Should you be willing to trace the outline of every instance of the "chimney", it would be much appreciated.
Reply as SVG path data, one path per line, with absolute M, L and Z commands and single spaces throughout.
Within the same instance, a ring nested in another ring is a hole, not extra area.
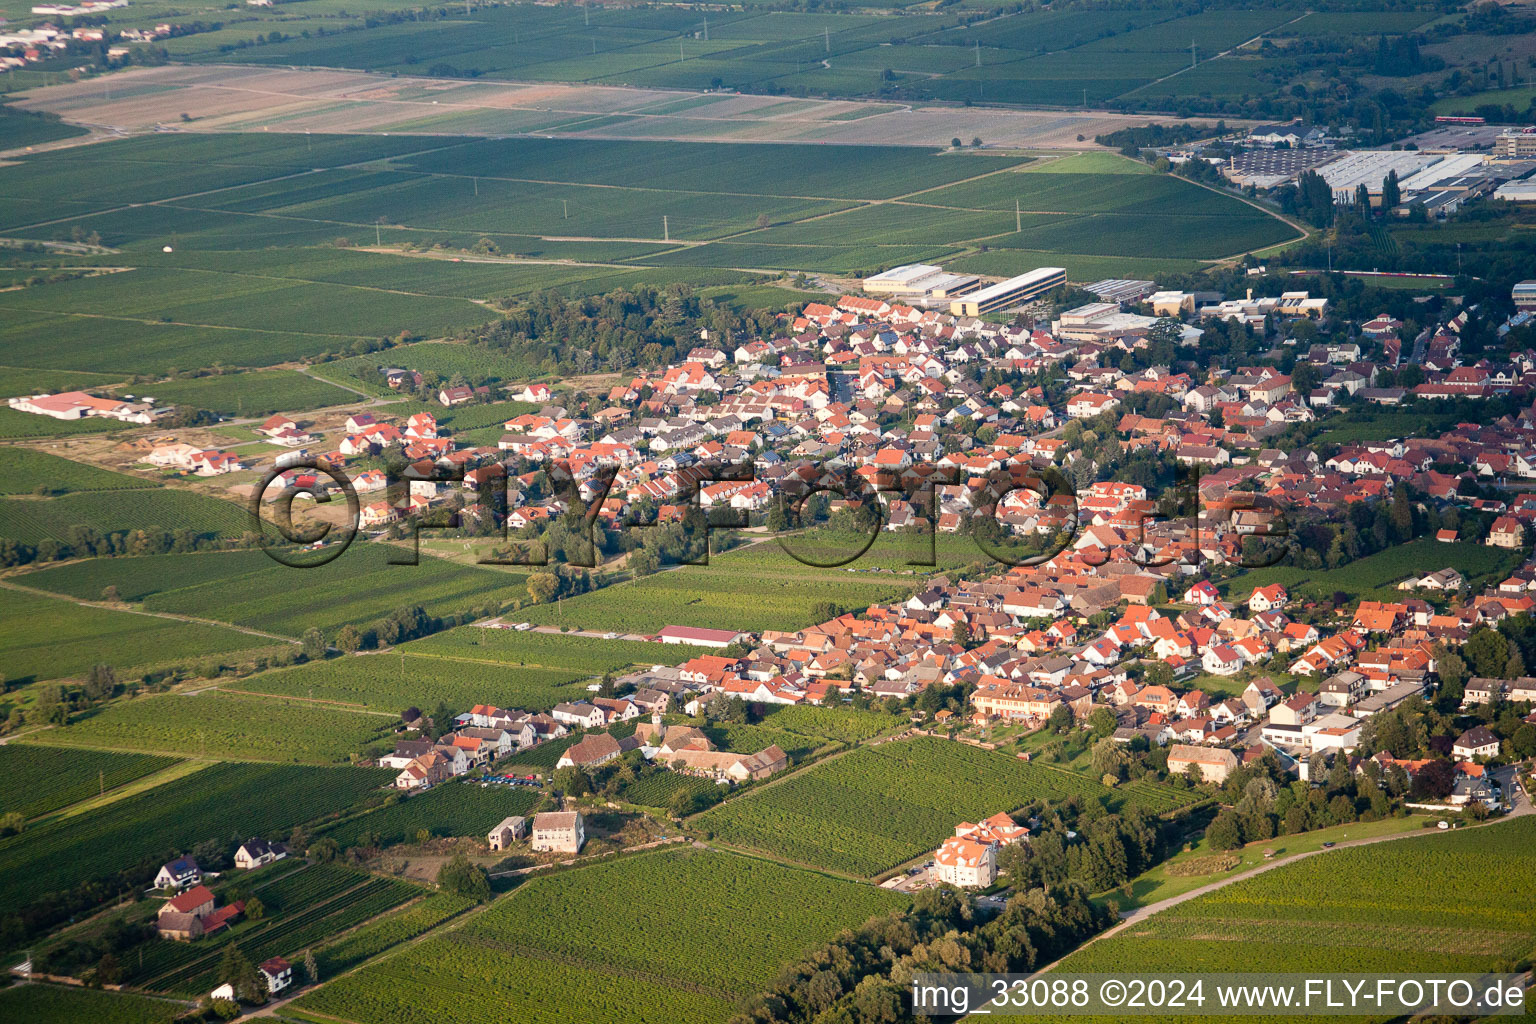
M 1250 286 L 1246 291 L 1247 301 L 1251 302 L 1253 298 L 1253 291 Z

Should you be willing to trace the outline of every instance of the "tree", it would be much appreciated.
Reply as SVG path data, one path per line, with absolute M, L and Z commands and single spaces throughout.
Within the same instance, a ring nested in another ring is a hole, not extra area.
M 1157 686 L 1170 687 L 1174 681 L 1174 676 L 1171 667 L 1163 662 L 1155 662 L 1147 666 L 1143 676 L 1143 680 L 1147 686 Z
M 245 1003 L 263 1003 L 268 995 L 265 978 L 234 942 L 225 946 L 218 971 L 218 979 L 221 984 L 229 984 L 233 989 L 238 1000 Z
M 304 632 L 301 642 L 304 655 L 310 660 L 322 660 L 326 655 L 328 647 L 325 637 L 318 627 L 311 627 Z
M 591 793 L 591 780 L 584 771 L 575 767 L 559 769 L 554 775 L 553 780 L 555 788 L 570 796 L 578 797 Z
M 312 950 L 306 949 L 303 960 L 303 965 L 307 979 L 312 983 L 319 981 L 319 969 L 314 955 Z
M 265 910 L 264 905 L 258 897 L 253 895 L 248 898 L 245 902 L 244 914 L 246 918 L 252 921 L 260 921 L 265 915 Z
M 1439 800 L 1449 796 L 1455 785 L 1456 769 L 1450 762 L 1437 759 L 1429 762 L 1413 774 L 1412 792 L 1415 798 Z
M 89 670 L 84 680 L 83 689 L 87 698 L 94 701 L 110 695 L 115 690 L 117 683 L 115 672 L 110 665 L 98 663 Z
M 963 142 L 960 137 L 954 137 L 951 141 L 951 147 L 957 149 L 962 148 Z
M 1093 736 L 1098 740 L 1112 735 L 1117 727 L 1117 721 L 1115 715 L 1109 708 L 1100 706 L 1089 715 L 1088 724 Z
M 354 653 L 362 647 L 362 636 L 357 627 L 349 623 L 343 626 L 338 632 L 335 645 L 342 651 L 348 653 Z
M 1442 682 L 1442 693 L 1445 697 L 1460 699 L 1464 692 L 1464 684 L 1468 676 L 1467 666 L 1462 657 L 1454 653 L 1446 651 L 1437 645 L 1438 654 L 1436 661 L 1436 670 Z
M 683 788 L 674 792 L 668 800 L 668 811 L 672 817 L 680 819 L 687 816 L 694 809 L 695 801 L 694 794 L 689 789 Z
M 1400 205 L 1402 198 L 1399 180 L 1396 170 L 1392 168 L 1383 180 L 1381 206 L 1384 211 L 1390 210 Z
M 109 585 L 103 589 L 101 596 L 101 601 L 109 603 L 117 603 L 121 600 L 118 589 L 115 585 Z
M 1071 728 L 1073 721 L 1073 715 L 1071 709 L 1066 704 L 1058 704 L 1047 719 L 1047 728 L 1054 733 L 1064 733 Z
M 124 975 L 118 957 L 109 952 L 102 955 L 96 967 L 96 981 L 103 985 L 110 985 L 119 983 Z
M 1213 849 L 1220 851 L 1235 849 L 1243 845 L 1243 837 L 1241 823 L 1237 815 L 1229 810 L 1222 810 L 1206 829 L 1206 838 Z
M 1101 777 L 1112 776 L 1117 780 L 1122 776 L 1127 758 L 1123 748 L 1112 738 L 1106 737 L 1095 743 L 1091 753 L 1091 766 L 1094 774 Z
M 527 584 L 527 588 L 530 598 L 536 603 L 546 603 L 554 599 L 559 591 L 559 580 L 553 573 L 543 572 L 530 575 Z
M 335 860 L 340 851 L 337 841 L 329 837 L 323 837 L 309 846 L 307 855 L 322 863 L 327 863 Z
M 1482 626 L 1473 632 L 1463 647 L 1463 656 L 1470 665 L 1476 675 L 1486 677 L 1499 677 L 1509 659 L 1509 645 L 1505 637 L 1497 631 Z
M 470 862 L 464 852 L 457 852 L 440 870 L 436 879 L 440 888 L 458 895 L 484 902 L 490 898 L 491 890 L 488 875 L 483 868 Z

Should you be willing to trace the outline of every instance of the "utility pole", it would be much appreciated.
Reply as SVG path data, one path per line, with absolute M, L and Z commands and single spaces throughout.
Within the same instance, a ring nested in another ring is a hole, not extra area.
M 1195 40 L 1192 40 L 1191 47 L 1191 69 L 1195 68 L 1197 64 L 1197 44 Z
M 1022 229 L 1021 212 L 1018 199 L 1016 198 L 1015 207 L 1016 205 L 1016 233 L 1021 233 Z
M 99 771 L 99 775 L 100 795 L 104 797 L 104 771 Z
M 563 219 L 568 219 L 568 199 L 562 199 L 563 215 Z
M 1087 100 L 1086 91 L 1085 87 L 1083 90 L 1083 106 L 1086 108 L 1088 104 Z
M 975 43 L 975 67 L 981 67 L 981 60 L 979 40 Z
M 590 28 L 590 10 L 589 3 L 585 2 L 583 4 L 585 25 Z
M 682 40 L 680 38 L 679 43 L 679 56 L 680 62 L 684 61 L 685 59 Z
M 825 49 L 827 53 L 830 53 L 830 36 L 829 27 L 824 27 L 824 31 Z
M 472 178 L 474 185 L 474 195 L 478 198 L 478 176 Z
M 376 221 L 376 247 L 381 247 L 381 228 L 379 222 Z
M 664 228 L 664 241 L 670 241 L 669 233 L 668 216 L 664 214 L 663 218 Z
M 709 34 L 707 18 L 707 13 L 705 13 L 703 19 L 703 38 L 707 43 L 709 40 Z

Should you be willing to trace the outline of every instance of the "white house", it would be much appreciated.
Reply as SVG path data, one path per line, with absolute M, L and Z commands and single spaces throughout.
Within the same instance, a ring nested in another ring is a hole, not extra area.
M 161 867 L 154 880 L 154 887 L 160 889 L 169 889 L 182 890 L 198 884 L 202 881 L 202 873 L 196 861 L 188 855 L 166 863 Z
M 270 842 L 254 837 L 242 844 L 236 852 L 234 859 L 235 866 L 242 870 L 250 870 L 286 858 L 288 854 L 285 844 Z
M 602 709 L 589 703 L 580 702 L 578 703 L 562 703 L 555 705 L 551 713 L 556 721 L 578 728 L 601 728 L 605 723 L 605 716 Z
M 1499 753 L 1500 738 L 1485 726 L 1479 725 L 1468 730 L 1455 740 L 1452 750 L 1453 755 L 1459 759 L 1470 760 L 1479 757 L 1495 757 Z
M 993 845 L 952 836 L 940 846 L 934 857 L 934 873 L 938 881 L 964 888 L 989 886 L 995 881 L 997 873 L 995 849 Z

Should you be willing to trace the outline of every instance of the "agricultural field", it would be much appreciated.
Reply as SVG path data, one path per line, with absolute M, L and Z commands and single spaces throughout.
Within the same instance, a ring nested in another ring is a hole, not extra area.
M 95 664 L 109 661 L 121 678 L 131 677 L 132 671 L 196 662 L 274 646 L 274 641 L 217 625 L 187 622 L 96 607 L 87 607 L 53 597 L 0 589 L 0 658 L 10 685 L 82 674 Z
M 486 606 L 497 607 L 522 582 L 518 575 L 460 565 L 423 554 L 418 565 L 391 564 L 388 559 L 406 556 L 408 552 L 378 544 L 358 543 L 330 563 L 309 570 L 279 564 L 261 550 L 148 556 L 136 559 L 103 559 L 27 574 L 27 586 L 93 599 L 108 585 L 117 585 L 121 599 L 142 602 L 145 610 L 191 615 L 296 637 L 313 625 L 331 636 L 344 623 L 363 627 L 402 608 L 420 604 L 432 615 L 440 616 Z
M 677 792 L 686 792 L 693 796 L 714 792 L 719 788 L 716 783 L 708 779 L 684 775 L 670 770 L 660 770 L 644 776 L 624 787 L 622 797 L 625 801 L 648 808 L 667 809 Z
M 546 710 L 560 702 L 586 696 L 585 688 L 574 683 L 586 676 L 561 669 L 537 669 L 447 657 L 414 655 L 409 645 L 394 651 L 341 658 L 258 674 L 229 685 L 229 689 L 308 700 L 349 708 L 397 714 L 412 705 L 429 711 L 441 703 L 460 711 L 481 703 L 530 710 Z
M 186 1011 L 183 1003 L 140 995 L 41 983 L 13 984 L 0 991 L 0 1018 L 12 1021 L 26 1021 L 32 1024 L 67 1024 L 87 1020 L 100 1024 L 168 1024 Z
M 56 194 L 55 181 L 79 183 L 78 201 L 41 233 L 93 232 L 123 252 L 90 259 L 122 271 L 0 294 L 0 307 L 16 315 L 7 362 L 29 367 L 163 373 L 212 366 L 261 367 L 299 358 L 347 356 L 359 340 L 389 337 L 443 338 L 492 318 L 482 300 L 512 301 L 547 287 L 580 294 L 680 280 L 702 289 L 748 285 L 755 269 L 775 278 L 786 271 L 858 272 L 923 259 L 990 257 L 1000 273 L 1053 260 L 1199 261 L 1225 257 L 1295 237 L 1296 231 L 1260 208 L 1104 153 L 1047 162 L 1069 179 L 1036 178 L 1029 157 L 908 147 L 779 145 L 765 161 L 763 145 L 566 138 L 425 140 L 408 136 L 321 143 L 310 163 L 295 136 L 211 135 L 196 139 L 164 135 L 88 148 L 119 153 L 142 176 L 105 189 L 89 175 L 101 154 L 44 153 L 8 170 L 9 194 L 0 194 L 0 231 L 23 233 Z M 240 412 L 278 402 L 269 383 L 254 384 L 250 400 L 201 378 L 169 383 L 170 394 Z M 520 380 L 548 370 L 507 356 L 479 353 L 481 376 Z M 363 355 L 321 367 L 325 379 L 356 387 L 346 364 L 379 359 Z M 108 353 L 91 344 L 101 324 L 110 324 L 119 342 Z M 301 406 L 331 398 L 307 382 L 295 398 Z M 491 251 L 453 262 L 434 246 Z M 520 262 L 507 256 L 591 261 L 591 265 Z M 204 173 L 238 165 L 243 169 L 214 184 Z M 177 169 L 176 158 L 201 160 L 203 167 Z M 844 174 L 847 160 L 861 165 L 859 176 Z M 358 252 L 361 243 L 398 252 Z M 786 295 L 761 297 L 780 307 Z
M 172 404 L 182 408 L 204 409 L 223 415 L 235 417 L 260 417 L 276 412 L 295 413 L 317 408 L 360 401 L 360 395 L 293 370 L 269 370 L 166 381 L 146 387 L 159 404 Z
M 217 972 L 224 947 L 234 944 L 256 964 L 275 955 L 299 962 L 304 952 L 317 943 L 390 910 L 422 894 L 422 890 L 412 883 L 379 877 L 337 864 L 318 864 L 283 873 L 280 878 L 255 889 L 254 895 L 262 901 L 265 912 L 260 920 L 239 922 L 215 942 L 186 944 L 155 941 L 146 948 L 142 964 L 131 961 L 128 974 L 135 986 L 191 997 L 204 993 L 218 983 Z
M 491 662 L 524 668 L 566 672 L 572 680 L 618 671 L 634 665 L 674 664 L 710 651 L 704 648 L 634 641 L 610 640 L 583 636 L 488 628 L 471 625 L 425 637 L 402 646 L 409 654 Z
M 818 569 L 799 563 L 773 542 L 712 556 L 708 566 L 683 566 L 571 598 L 561 603 L 525 608 L 516 614 L 533 623 L 584 629 L 652 634 L 669 624 L 685 622 L 693 626 L 761 631 L 766 629 L 791 630 L 811 624 L 806 592 L 813 588 L 817 597 L 846 609 L 859 609 L 909 593 L 923 585 L 924 576 L 873 572 L 873 563 L 862 559 L 854 562 L 854 573 L 841 568 Z
M 332 977 L 439 925 L 475 905 L 471 900 L 444 892 L 436 892 L 366 924 L 315 951 L 317 963 L 324 978 Z
M 72 526 L 90 527 L 104 534 L 135 530 L 188 530 L 200 537 L 238 538 L 252 530 L 248 509 L 242 505 L 179 488 L 150 486 L 150 481 L 138 480 L 139 489 L 81 492 L 43 500 L 14 498 L 0 500 L 0 536 L 35 546 L 46 539 L 64 539 Z
M 717 851 L 661 850 L 619 858 L 530 880 L 464 925 L 304 996 L 296 1008 L 360 1024 L 470 1024 L 481 1001 L 518 1002 L 520 1018 L 537 1024 L 574 1019 L 600 1024 L 618 1020 L 719 1021 L 730 1015 L 732 1004 L 773 976 L 777 969 L 846 928 L 903 905 L 906 897 L 863 885 Z M 601 905 L 603 912 L 571 916 L 563 908 Z M 657 893 L 665 891 L 666 913 L 655 912 Z
M 49 813 L 162 770 L 178 763 L 171 757 L 111 753 L 103 751 L 70 751 L 13 743 L 0 747 L 0 771 L 10 782 L 5 792 L 0 795 L 0 814 L 19 813 L 29 818 Z
M 862 748 L 827 760 L 695 817 L 690 822 L 725 843 L 750 848 L 797 863 L 866 877 L 880 874 L 937 846 L 958 822 L 1012 810 L 1035 799 L 1062 799 L 1074 795 L 1115 805 L 1128 800 L 1160 811 L 1181 803 L 1182 795 L 1151 784 L 1114 791 L 1082 776 L 938 738 L 917 739 Z
M 1536 866 L 1536 820 L 1527 818 L 1480 828 L 1416 836 L 1362 848 L 1332 851 L 1283 866 L 1164 911 L 1113 937 L 1089 945 L 1059 964 L 1063 972 L 1116 970 L 1130 958 L 1154 960 L 1169 972 L 1239 971 L 1418 972 L 1480 972 L 1527 958 L 1536 939 L 1536 901 L 1531 900 L 1531 872 Z M 1433 884 L 1404 886 L 1403 879 L 1433 880 Z
M 163 860 L 213 836 L 285 834 L 295 826 L 326 819 L 347 809 L 390 781 L 394 773 L 381 769 L 325 768 L 230 763 L 213 766 L 190 776 L 108 804 L 89 815 L 51 821 L 0 841 L 0 911 L 14 911 L 49 893 L 63 890 L 84 882 L 131 871 L 134 885 L 142 885 Z
M 499 786 L 486 787 L 466 781 L 437 785 L 427 792 L 406 797 L 395 803 L 346 820 L 325 832 L 344 848 L 355 846 L 386 846 L 415 841 L 419 831 L 425 829 L 434 837 L 466 836 L 479 839 L 505 818 L 512 815 L 527 815 L 542 796 L 538 791 L 526 788 Z
M 890 101 L 938 100 L 1070 106 L 1134 100 L 1156 82 L 1156 93 L 1190 101 L 1222 88 L 1202 73 L 1241 45 L 1268 35 L 1317 38 L 1349 33 L 1404 32 L 1433 19 L 1433 13 L 1390 12 L 1377 24 L 1372 13 L 1308 14 L 1282 10 L 1193 11 L 1165 4 L 1135 9 L 1034 9 L 978 18 L 975 11 L 924 8 L 898 0 L 853 4 L 853 11 L 721 11 L 543 10 L 529 4 L 466 10 L 424 25 L 387 24 L 271 42 L 250 27 L 174 40 L 174 51 L 191 59 L 273 66 L 337 67 L 462 79 L 538 81 L 660 88 L 874 98 Z M 710 96 L 669 101 L 664 97 L 649 105 L 613 113 L 523 109 L 521 131 L 609 131 L 638 136 L 652 130 L 643 113 L 669 114 L 720 101 Z M 417 122 L 421 127 L 458 124 L 456 113 L 432 113 Z M 1279 85 L 1254 79 L 1256 96 L 1278 91 Z M 806 101 L 783 100 L 784 116 L 793 116 Z M 900 18 L 874 16 L 879 9 L 904 9 Z M 1288 67 L 1276 57 L 1263 60 L 1264 69 Z M 285 19 L 283 27 L 296 32 L 304 22 Z
M 0 494 L 11 495 L 41 494 L 146 488 L 153 485 L 141 479 L 87 465 L 41 451 L 9 446 L 0 448 Z
M 375 743 L 384 742 L 399 719 L 394 715 L 339 709 L 332 706 L 210 689 L 193 694 L 170 694 L 122 700 L 77 719 L 68 726 L 34 734 L 30 739 L 48 745 L 304 763 L 340 763 Z
M 1348 600 L 1362 599 L 1396 601 L 1410 595 L 1396 589 L 1396 584 L 1411 574 L 1422 574 L 1453 566 L 1465 576 L 1472 591 L 1477 592 L 1487 583 L 1503 577 L 1519 563 L 1521 553 L 1470 541 L 1443 543 L 1425 537 L 1361 558 L 1331 570 L 1308 570 L 1284 564 L 1245 572 L 1221 584 L 1229 596 L 1245 599 L 1254 587 L 1278 583 L 1286 587 L 1292 600 L 1328 600 L 1336 593 L 1346 594 Z

